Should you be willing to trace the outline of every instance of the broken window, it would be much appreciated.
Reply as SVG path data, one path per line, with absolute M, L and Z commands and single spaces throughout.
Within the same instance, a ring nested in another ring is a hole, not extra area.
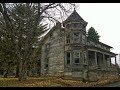
M 80 62 L 80 58 L 79 51 L 74 51 L 74 56 L 73 54 L 74 59 L 74 63 L 77 64 L 81 63 Z
M 70 64 L 70 52 L 67 52 L 66 55 L 66 63 L 69 64 Z

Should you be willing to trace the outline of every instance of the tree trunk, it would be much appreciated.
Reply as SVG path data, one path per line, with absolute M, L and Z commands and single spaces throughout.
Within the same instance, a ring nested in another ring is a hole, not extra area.
M 8 76 L 8 71 L 6 70 L 4 74 L 4 78 L 7 78 Z
M 31 68 L 30 64 L 28 67 L 27 76 L 32 76 Z
M 19 75 L 19 81 L 23 81 L 27 80 L 27 71 L 26 70 L 22 70 L 20 74 Z
M 5 70 L 4 74 L 4 78 L 7 78 L 8 76 L 9 68 L 8 66 L 7 70 Z
M 27 68 L 25 62 L 23 63 L 22 59 L 21 61 L 20 59 L 19 68 L 19 79 L 18 77 L 19 81 L 23 81 L 27 80 Z
M 7 78 L 8 76 L 8 75 L 10 68 L 10 64 L 8 62 L 8 66 L 4 73 L 4 78 Z
M 16 73 L 15 77 L 19 77 L 19 66 L 17 66 L 16 69 Z
M 33 76 L 36 77 L 37 75 L 36 64 L 37 63 L 34 63 L 33 72 Z

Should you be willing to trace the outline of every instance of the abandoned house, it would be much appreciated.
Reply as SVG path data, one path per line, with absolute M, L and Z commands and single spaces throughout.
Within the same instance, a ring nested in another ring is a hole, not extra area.
M 110 51 L 110 49 L 114 47 L 112 47 L 101 42 L 97 42 L 89 41 L 87 40 L 86 31 L 86 27 L 88 23 L 84 20 L 82 18 L 76 11 L 75 9 L 70 16 L 61 24 L 62 23 L 56 23 L 56 27 L 55 25 L 42 39 L 41 42 L 42 46 L 41 57 L 41 75 L 51 75 L 55 76 L 60 75 L 65 77 L 66 78 L 71 79 L 76 78 L 81 80 L 85 79 L 86 80 L 95 81 L 101 78 L 102 77 L 110 75 L 114 75 L 117 76 L 118 74 L 117 69 L 116 56 L 117 54 Z M 116 68 L 113 68 L 112 66 L 111 59 L 116 61 L 115 62 Z

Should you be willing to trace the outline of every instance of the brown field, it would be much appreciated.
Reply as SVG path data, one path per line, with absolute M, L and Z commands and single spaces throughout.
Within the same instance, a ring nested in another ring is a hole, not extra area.
M 63 79 L 60 77 L 52 77 L 49 76 L 45 77 L 37 77 L 39 78 L 35 77 L 30 77 L 26 80 L 28 81 L 19 82 L 18 79 L 18 78 L 11 77 L 5 78 L 0 77 L 0 87 L 92 87 L 98 85 L 102 85 L 112 82 L 117 81 L 119 80 L 120 82 L 120 78 L 112 78 L 112 77 L 108 79 L 102 80 L 97 81 L 99 82 L 84 82 L 77 80 L 67 80 Z

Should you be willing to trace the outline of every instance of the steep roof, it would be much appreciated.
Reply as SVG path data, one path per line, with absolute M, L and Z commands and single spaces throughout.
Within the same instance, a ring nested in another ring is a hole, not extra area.
M 74 10 L 72 13 L 64 22 L 73 21 L 80 21 L 78 22 L 82 21 L 87 22 L 83 20 L 81 16 L 77 13 L 75 9 Z

